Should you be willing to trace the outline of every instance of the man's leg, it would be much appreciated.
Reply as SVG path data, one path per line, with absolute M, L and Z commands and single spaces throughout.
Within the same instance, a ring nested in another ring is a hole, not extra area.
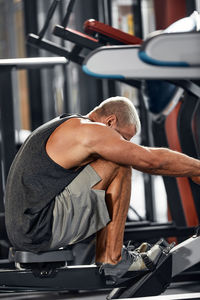
M 121 252 L 123 243 L 124 233 L 124 229 L 128 211 L 130 201 L 131 189 L 131 167 L 122 166 L 100 159 L 90 164 L 102 179 L 99 183 L 94 186 L 93 189 L 105 190 L 106 194 L 106 202 L 111 221 L 108 225 L 97 233 L 96 252 L 96 262 L 101 263 L 106 263 L 115 264 L 121 260 Z

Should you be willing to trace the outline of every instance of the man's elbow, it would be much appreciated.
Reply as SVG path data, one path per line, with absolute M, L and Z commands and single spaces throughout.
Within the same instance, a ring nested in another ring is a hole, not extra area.
M 147 173 L 149 170 L 149 172 L 153 174 L 153 173 L 157 174 L 159 172 L 163 171 L 167 168 L 168 164 L 170 151 L 169 149 L 161 148 L 159 149 L 153 150 L 152 149 L 151 154 L 148 159 L 147 166 Z
M 140 167 L 141 171 L 148 173 L 156 173 L 157 170 L 161 170 L 163 166 L 163 164 L 162 160 L 158 157 L 154 156 L 156 155 L 152 155 L 148 158 L 150 159 L 144 160 L 145 161 L 141 162 L 141 166 Z
M 160 170 L 162 166 L 162 164 L 159 159 L 157 160 L 156 158 L 154 161 L 154 159 L 150 161 L 149 161 L 146 166 L 146 171 L 152 173 L 157 170 Z

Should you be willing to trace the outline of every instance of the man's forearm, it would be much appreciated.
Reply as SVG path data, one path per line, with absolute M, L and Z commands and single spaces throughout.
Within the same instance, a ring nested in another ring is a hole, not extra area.
M 168 149 L 158 148 L 148 148 L 152 155 L 152 161 L 150 166 L 141 170 L 141 171 L 156 175 L 163 175 L 179 177 L 187 177 L 200 176 L 200 161 L 196 159 L 190 157 L 184 154 L 174 151 Z

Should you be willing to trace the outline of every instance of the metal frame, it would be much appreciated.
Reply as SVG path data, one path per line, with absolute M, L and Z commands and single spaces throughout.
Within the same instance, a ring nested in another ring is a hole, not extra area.
M 0 202 L 3 210 L 4 205 L 2 205 L 3 201 L 3 193 L 5 186 L 6 179 L 9 171 L 10 166 L 13 160 L 16 153 L 14 126 L 13 100 L 12 87 L 12 78 L 11 74 L 13 69 L 28 69 L 52 67 L 56 65 L 65 65 L 68 61 L 63 57 L 47 57 L 45 58 L 33 58 L 11 59 L 0 59 L 0 109 L 0 131 L 1 139 L 0 143 L 1 165 L 1 185 L 2 183 L 1 190 L 2 190 Z
M 140 59 L 138 55 L 141 47 L 135 46 L 107 46 L 105 47 L 101 47 L 91 52 L 86 58 L 83 63 L 83 71 L 89 75 L 98 78 L 126 79 L 137 79 L 135 80 L 156 79 L 160 80 L 163 79 L 169 80 L 192 79 L 200 79 L 200 67 L 172 67 L 163 66 L 165 67 L 151 65 L 144 62 Z
M 200 236 L 195 235 L 181 243 L 170 250 L 170 247 L 165 248 L 161 257 L 154 271 L 150 272 L 135 272 L 132 277 L 120 283 L 109 282 L 99 273 L 99 269 L 96 265 L 82 266 L 67 266 L 56 269 L 56 268 L 49 272 L 44 271 L 36 273 L 37 269 L 37 265 L 33 270 L 27 269 L 17 270 L 15 267 L 3 268 L 3 264 L 1 265 L 0 274 L 0 291 L 23 291 L 27 290 L 32 291 L 79 290 L 114 289 L 107 299 L 120 298 L 158 295 L 165 290 L 172 280 L 176 276 L 200 261 L 199 253 L 200 241 Z M 39 263 L 41 260 L 39 257 Z
M 200 293 L 185 293 L 183 294 L 177 294 L 163 295 L 159 296 L 159 298 L 157 299 L 157 297 L 153 296 L 148 297 L 148 300 L 184 300 L 198 299 L 199 300 L 200 298 Z M 147 298 L 145 297 L 139 297 L 134 298 L 134 300 L 147 300 Z M 126 300 L 125 298 L 124 300 Z
M 166 254 L 166 257 L 162 257 L 155 270 L 151 273 L 149 273 L 136 280 L 127 286 L 126 289 L 121 288 L 117 288 L 113 290 L 107 299 L 123 298 L 137 297 L 152 296 L 158 295 L 165 291 L 170 284 L 173 278 L 188 268 L 194 265 L 200 261 L 199 251 L 200 241 L 200 236 L 195 235 L 176 246 L 170 250 L 169 254 Z
M 31 270 L 22 270 L 20 271 L 13 268 L 8 270 L 4 269 L 0 270 L 0 290 L 23 291 L 27 290 L 38 291 L 45 291 L 68 290 L 72 291 L 83 290 L 95 290 L 99 289 L 112 288 L 112 286 L 108 287 L 103 279 L 99 274 L 98 268 L 95 266 L 69 266 L 61 269 L 57 269 L 53 275 L 52 273 L 52 277 L 46 277 L 40 278 L 35 276 Z
M 7 69 L 11 68 L 11 69 L 15 68 L 16 69 L 24 69 L 41 68 L 50 67 L 61 64 L 62 65 L 67 63 L 67 59 L 64 57 L 32 57 L 30 58 L 25 58 L 5 59 L 0 59 L 0 71 L 1 73 L 1 68 L 5 68 Z

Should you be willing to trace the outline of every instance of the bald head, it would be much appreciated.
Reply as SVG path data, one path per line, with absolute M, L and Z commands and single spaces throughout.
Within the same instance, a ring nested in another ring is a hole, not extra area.
M 103 116 L 107 117 L 114 114 L 117 118 L 118 126 L 122 127 L 124 126 L 135 125 L 136 129 L 136 133 L 140 131 L 140 126 L 141 128 L 139 117 L 137 112 L 136 109 L 133 104 L 128 98 L 124 97 L 116 96 L 118 97 L 112 97 L 105 100 L 98 106 L 91 112 L 95 112 L 99 117 L 103 117 Z

